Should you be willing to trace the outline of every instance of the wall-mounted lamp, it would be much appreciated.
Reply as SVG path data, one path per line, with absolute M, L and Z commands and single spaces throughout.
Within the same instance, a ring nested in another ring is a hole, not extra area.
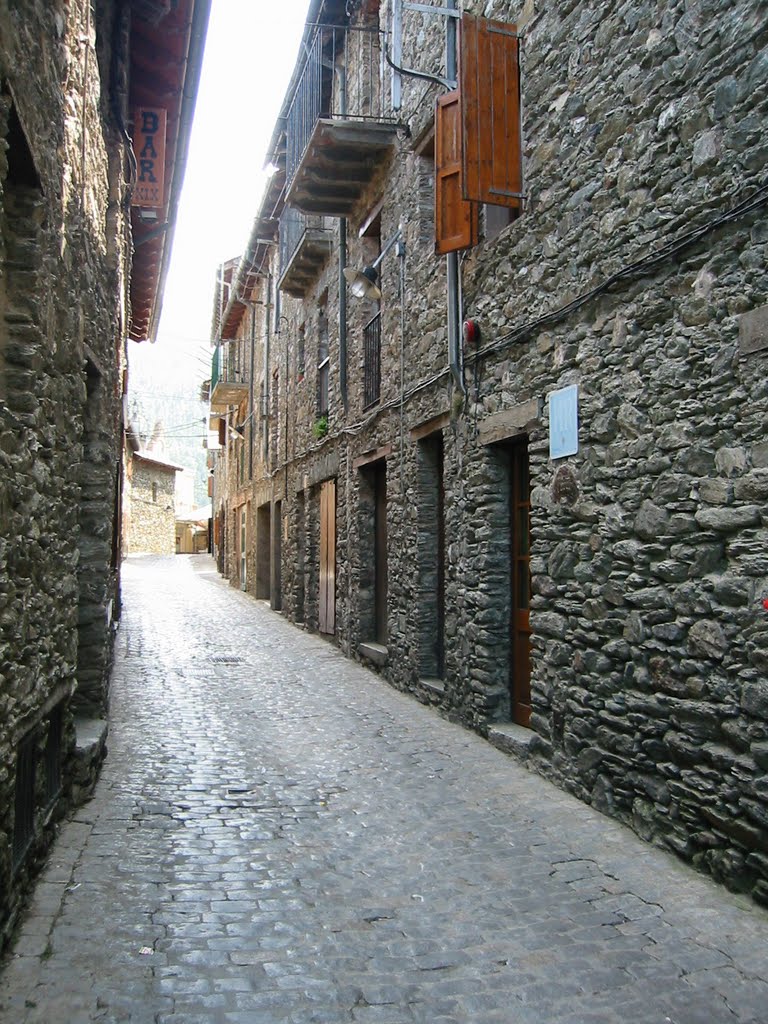
M 377 285 L 378 275 L 378 268 L 384 258 L 396 243 L 401 243 L 398 247 L 398 253 L 401 257 L 405 255 L 405 250 L 400 229 L 387 242 L 375 262 L 361 271 L 350 268 L 345 268 L 343 273 L 353 295 L 357 298 L 363 298 L 371 300 L 377 300 L 381 298 L 381 291 Z

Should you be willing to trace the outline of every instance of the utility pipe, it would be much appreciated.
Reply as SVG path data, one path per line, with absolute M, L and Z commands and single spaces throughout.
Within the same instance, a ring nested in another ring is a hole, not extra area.
M 347 228 L 346 219 L 342 217 L 339 221 L 339 378 L 341 397 L 345 411 L 348 411 L 347 366 L 347 285 L 344 273 L 347 265 Z
M 451 252 L 446 255 L 448 349 L 450 371 L 461 395 L 467 394 L 463 376 L 461 337 L 460 327 L 461 321 L 461 297 L 458 252 Z M 448 79 L 456 79 L 458 72 L 456 18 L 446 17 L 446 74 Z M 446 0 L 446 7 L 451 10 L 457 10 L 457 0 Z

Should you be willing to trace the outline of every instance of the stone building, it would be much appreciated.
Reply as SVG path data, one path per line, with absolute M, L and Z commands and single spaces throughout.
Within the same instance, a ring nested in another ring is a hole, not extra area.
M 155 451 L 133 451 L 126 460 L 123 530 L 125 554 L 142 553 L 146 554 L 169 555 L 176 553 L 176 472 L 183 472 L 184 468 L 166 460 Z
M 0 559 L 0 700 L 3 722 L 0 744 L 0 945 L 9 935 L 25 893 L 63 811 L 88 789 L 103 749 L 108 670 L 119 609 L 119 523 L 125 340 L 154 338 L 184 163 L 208 10 L 207 0 L 182 0 L 171 8 L 164 0 L 0 0 Z M 136 154 L 131 146 L 142 111 L 166 117 L 166 132 L 145 133 Z M 90 743 L 96 765 L 86 759 Z
M 768 903 L 768 440 L 768 307 L 765 119 L 768 112 L 768 56 L 763 5 L 757 1 L 545 3 L 534 0 L 466 0 L 453 15 L 410 10 L 396 0 L 315 0 L 267 158 L 277 168 L 263 197 L 246 253 L 220 280 L 210 409 L 220 428 L 212 497 L 219 567 L 229 579 L 378 669 L 394 685 L 480 733 L 590 803 L 739 890 Z

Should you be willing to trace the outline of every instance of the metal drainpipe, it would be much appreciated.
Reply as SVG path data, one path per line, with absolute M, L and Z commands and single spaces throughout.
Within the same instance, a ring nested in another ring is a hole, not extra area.
M 270 356 L 272 293 L 272 276 L 270 272 L 267 276 L 267 294 L 265 308 L 266 317 L 264 363 L 264 386 L 263 390 L 264 400 L 264 409 L 259 411 L 264 413 L 263 421 L 265 425 L 264 436 L 264 452 L 265 464 L 268 460 L 270 447 Z
M 255 305 L 250 305 L 251 321 L 250 341 L 249 410 L 249 480 L 253 479 L 253 457 L 254 425 L 254 387 L 255 365 Z
M 459 270 L 458 253 L 450 252 L 446 258 L 448 348 L 449 365 L 454 381 L 462 395 L 466 394 L 463 373 L 460 325 L 461 319 L 461 294 Z M 449 16 L 446 20 L 446 76 L 450 79 L 457 79 L 457 42 L 456 19 Z M 446 0 L 447 9 L 455 10 L 457 6 L 456 0 Z
M 288 340 L 284 341 L 285 359 L 284 398 L 284 407 L 285 411 L 284 420 L 284 481 L 287 495 L 288 458 L 289 408 L 289 375 L 290 369 Z M 277 327 L 279 331 L 280 322 L 283 318 L 279 318 Z
M 348 410 L 347 369 L 347 296 L 346 281 L 343 272 L 347 265 L 347 227 L 346 218 L 342 217 L 339 220 L 339 382 L 342 401 L 344 410 Z M 339 80 L 339 104 L 341 116 L 346 116 L 347 110 L 346 67 L 344 62 L 338 70 Z M 345 52 L 343 61 L 347 61 Z
M 404 437 L 405 429 L 404 425 L 405 381 L 405 341 L 406 319 L 405 305 L 406 299 L 406 269 L 404 244 L 400 242 L 398 246 L 400 268 L 400 411 L 400 474 L 401 494 L 405 496 L 405 448 Z
M 339 218 L 339 381 L 342 400 L 345 412 L 348 408 L 347 377 L 347 296 L 346 281 L 343 272 L 347 264 L 347 227 L 345 218 Z

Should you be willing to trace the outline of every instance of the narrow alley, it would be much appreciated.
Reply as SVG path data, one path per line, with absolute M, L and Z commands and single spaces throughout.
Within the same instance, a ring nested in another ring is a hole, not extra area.
M 5 1024 L 108 1022 L 195 1024 L 224 1022 L 492 1024 L 764 1024 L 768 1019 L 768 912 L 713 883 L 523 768 L 484 741 L 421 705 L 223 581 L 208 556 L 128 559 L 124 573 L 124 611 L 117 642 L 108 757 L 94 798 L 63 829 L 0 978 L 0 1020 Z

